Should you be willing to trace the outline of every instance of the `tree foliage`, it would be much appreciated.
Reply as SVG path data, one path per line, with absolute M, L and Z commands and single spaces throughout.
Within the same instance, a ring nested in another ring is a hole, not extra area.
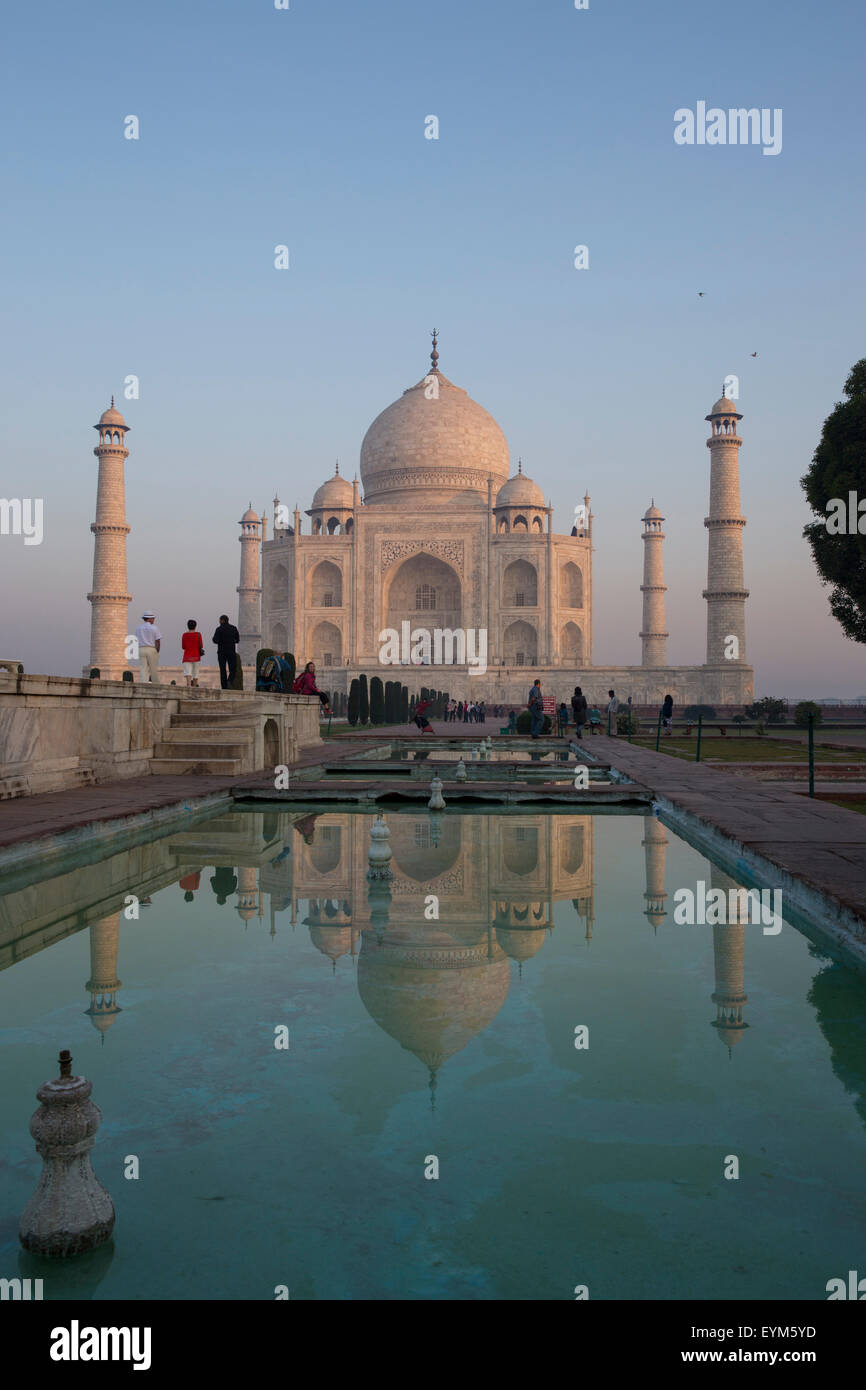
M 801 727 L 808 727 L 810 713 L 813 717 L 813 727 L 818 727 L 822 721 L 823 712 L 820 706 L 814 701 L 802 701 L 797 704 L 794 711 L 794 724 Z
M 847 638 L 866 643 L 866 508 L 860 516 L 857 504 L 861 498 L 866 500 L 866 357 L 854 364 L 843 388 L 847 399 L 836 404 L 824 423 L 821 438 L 808 471 L 800 481 L 810 506 L 819 519 L 803 528 L 822 582 L 830 586 L 830 609 Z M 849 492 L 856 494 L 853 517 L 848 511 L 848 525 L 855 533 L 828 528 L 828 518 L 840 509 L 831 505 L 835 499 L 848 507 Z
M 765 721 L 771 723 L 780 723 L 784 722 L 787 710 L 787 704 L 785 700 L 772 697 L 763 697 L 750 706 L 745 706 L 745 714 L 751 720 Z

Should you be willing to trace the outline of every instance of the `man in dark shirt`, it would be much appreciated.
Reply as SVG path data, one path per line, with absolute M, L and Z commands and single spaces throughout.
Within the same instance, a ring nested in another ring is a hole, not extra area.
M 240 640 L 240 636 L 237 627 L 231 624 L 227 615 L 221 615 L 218 626 L 213 636 L 213 641 L 217 647 L 217 656 L 220 673 L 221 686 L 224 690 L 231 687 L 237 668 L 237 655 L 236 648 Z

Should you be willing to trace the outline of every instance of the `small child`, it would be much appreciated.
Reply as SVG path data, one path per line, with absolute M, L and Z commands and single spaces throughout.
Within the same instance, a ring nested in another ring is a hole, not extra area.
M 565 737 L 568 725 L 568 709 L 564 701 L 558 707 L 558 713 L 559 735 Z
M 182 644 L 183 654 L 182 667 L 187 687 L 198 686 L 198 675 L 199 665 L 204 653 L 203 641 L 195 620 L 190 619 L 187 623 L 187 631 L 182 636 Z

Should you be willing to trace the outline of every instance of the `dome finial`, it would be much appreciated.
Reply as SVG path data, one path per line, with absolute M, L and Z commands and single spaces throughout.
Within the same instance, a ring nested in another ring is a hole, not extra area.
M 726 381 L 723 381 L 722 394 L 722 399 L 726 399 Z
M 437 348 L 438 340 L 438 331 L 434 328 L 432 335 L 432 350 L 430 355 L 431 359 L 431 370 L 434 372 L 438 371 L 438 364 L 439 356 Z
M 111 408 L 113 409 L 115 405 L 115 399 L 113 393 L 111 396 Z
M 518 474 L 522 474 L 522 460 L 519 456 L 518 463 Z

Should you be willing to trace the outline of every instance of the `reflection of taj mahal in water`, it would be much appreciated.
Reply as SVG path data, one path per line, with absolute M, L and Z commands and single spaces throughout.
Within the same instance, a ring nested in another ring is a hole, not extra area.
M 372 818 L 362 813 L 329 813 L 302 816 L 271 813 L 218 816 L 182 834 L 170 835 L 97 864 L 0 897 L 0 969 L 88 925 L 90 934 L 89 1019 L 104 1036 L 121 1014 L 118 962 L 124 931 L 139 929 L 122 914 L 129 893 L 138 896 L 144 913 L 151 894 L 166 889 L 205 894 L 214 912 L 234 912 L 246 931 L 308 930 L 311 943 L 333 964 L 356 968 L 359 995 L 369 1015 L 382 1030 L 427 1066 L 432 1084 L 441 1065 L 485 1031 L 502 1008 L 512 984 L 512 960 L 521 973 L 543 949 L 550 933 L 574 922 L 576 940 L 592 941 L 595 918 L 594 819 L 587 815 L 393 815 L 388 820 L 394 877 L 384 892 L 366 881 Z M 745 926 L 713 926 L 715 1029 L 729 1049 L 743 1033 Z M 665 887 L 666 830 L 653 815 L 644 816 L 645 891 L 634 903 L 635 928 L 670 926 Z M 733 880 L 713 866 L 712 886 L 734 887 Z M 556 903 L 569 903 L 566 913 L 553 920 Z M 430 916 L 432 899 L 438 899 L 438 921 Z

